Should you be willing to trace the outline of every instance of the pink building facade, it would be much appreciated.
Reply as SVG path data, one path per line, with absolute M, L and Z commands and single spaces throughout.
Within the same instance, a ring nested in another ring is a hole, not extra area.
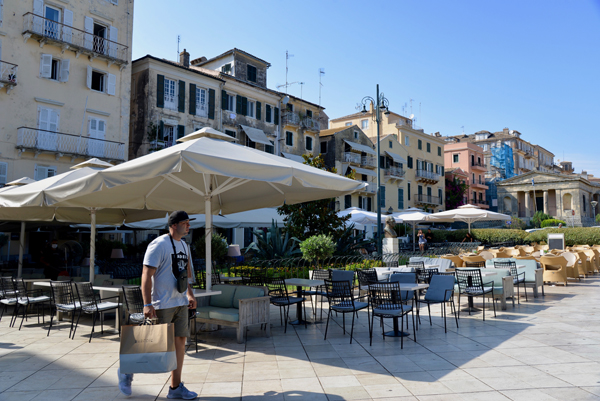
M 444 145 L 444 166 L 447 171 L 459 168 L 468 175 L 467 182 L 469 186 L 468 196 L 465 202 L 486 209 L 490 208 L 486 200 L 486 191 L 488 187 L 485 183 L 485 174 L 487 170 L 484 157 L 483 149 L 480 147 L 471 143 L 462 143 L 452 143 Z

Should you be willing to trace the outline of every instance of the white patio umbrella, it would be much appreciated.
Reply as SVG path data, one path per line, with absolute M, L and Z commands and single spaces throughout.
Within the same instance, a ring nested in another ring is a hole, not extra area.
M 431 213 L 424 212 L 422 209 L 416 208 L 409 208 L 404 211 L 392 214 L 395 216 L 402 219 L 406 223 L 410 223 L 412 227 L 413 237 L 413 250 L 416 250 L 415 235 L 416 227 L 417 223 L 425 221 L 426 217 L 430 215 Z
M 185 210 L 190 214 L 201 213 L 206 214 L 206 265 L 211 266 L 210 246 L 213 214 L 227 214 L 264 207 L 271 207 L 339 196 L 364 188 L 363 183 L 257 150 L 228 142 L 236 139 L 217 131 L 190 134 L 198 139 L 187 140 L 184 136 L 185 142 L 90 175 L 52 189 L 46 196 L 47 204 L 64 207 L 121 208 L 160 210 L 164 211 Z M 210 269 L 207 269 L 207 289 L 211 285 Z
M 471 224 L 477 221 L 495 221 L 500 220 L 504 221 L 511 220 L 511 216 L 486 210 L 473 205 L 467 204 L 468 205 L 459 206 L 457 209 L 449 210 L 432 214 L 426 217 L 427 221 L 451 222 L 460 221 L 467 223 L 469 234 L 471 231 Z
M 350 215 L 349 220 L 353 222 L 365 225 L 366 224 L 377 224 L 377 213 L 366 211 L 362 209 L 355 207 L 351 207 L 339 212 L 338 211 L 338 216 L 343 217 Z M 388 215 L 383 214 L 380 221 L 382 225 L 384 224 Z M 403 222 L 402 218 L 398 218 L 392 214 L 397 224 L 399 224 Z
M 46 193 L 57 187 L 62 186 L 73 180 L 79 180 L 112 165 L 95 158 L 71 167 L 70 171 L 25 185 L 16 186 L 0 192 L 0 221 L 21 221 L 21 244 L 19 255 L 18 276 L 21 277 L 22 267 L 22 257 L 24 246 L 25 221 L 55 221 L 78 223 L 91 223 L 90 254 L 90 280 L 93 281 L 96 222 L 114 225 L 120 225 L 127 221 L 141 220 L 163 216 L 164 212 L 145 210 L 129 210 L 125 208 L 99 209 L 87 206 L 67 207 L 49 206 L 46 200 Z

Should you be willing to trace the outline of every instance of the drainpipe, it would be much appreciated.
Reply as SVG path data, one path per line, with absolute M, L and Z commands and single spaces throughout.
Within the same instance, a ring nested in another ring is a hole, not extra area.
M 219 123 L 218 130 L 222 132 L 223 132 L 223 111 L 222 107 L 219 107 L 220 113 L 219 119 Z M 219 89 L 221 94 L 225 84 L 225 82 L 222 82 L 219 85 Z M 222 103 L 222 98 L 221 100 L 221 105 Z M 215 102 L 216 104 L 216 100 L 215 98 Z M 215 107 L 217 106 L 215 103 Z M 216 94 L 215 97 L 216 99 Z

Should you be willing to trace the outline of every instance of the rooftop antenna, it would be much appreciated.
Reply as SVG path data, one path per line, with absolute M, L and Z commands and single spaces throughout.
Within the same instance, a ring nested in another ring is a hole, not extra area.
M 321 88 L 323 85 L 321 82 L 321 78 L 325 73 L 324 68 L 320 68 L 319 71 L 319 106 L 320 108 L 321 100 Z
M 177 61 L 179 60 L 180 50 L 180 35 L 177 35 L 177 56 L 175 60 Z
M 303 99 L 302 92 L 303 94 L 303 84 L 304 86 L 305 82 L 298 82 L 301 87 L 301 97 L 299 98 Z
M 462 134 L 464 137 L 464 126 L 461 126 L 462 130 Z
M 410 109 L 411 115 L 413 114 L 412 105 L 413 100 L 411 97 L 410 102 Z
M 422 117 L 421 108 L 421 102 L 419 102 L 419 119 L 420 121 Z M 422 121 L 421 124 L 423 124 Z
M 287 95 L 288 81 L 288 62 L 289 58 L 294 57 L 294 55 L 290 54 L 286 49 L 286 83 L 285 85 L 286 89 L 286 93 Z

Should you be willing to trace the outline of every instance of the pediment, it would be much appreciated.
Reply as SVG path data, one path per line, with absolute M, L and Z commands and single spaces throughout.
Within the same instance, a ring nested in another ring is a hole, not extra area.
M 532 178 L 537 186 L 539 184 L 556 183 L 577 180 L 580 178 L 576 176 L 572 177 L 556 174 L 549 174 L 545 173 L 533 172 L 534 173 L 529 173 L 510 178 L 503 181 L 496 185 L 532 185 Z

